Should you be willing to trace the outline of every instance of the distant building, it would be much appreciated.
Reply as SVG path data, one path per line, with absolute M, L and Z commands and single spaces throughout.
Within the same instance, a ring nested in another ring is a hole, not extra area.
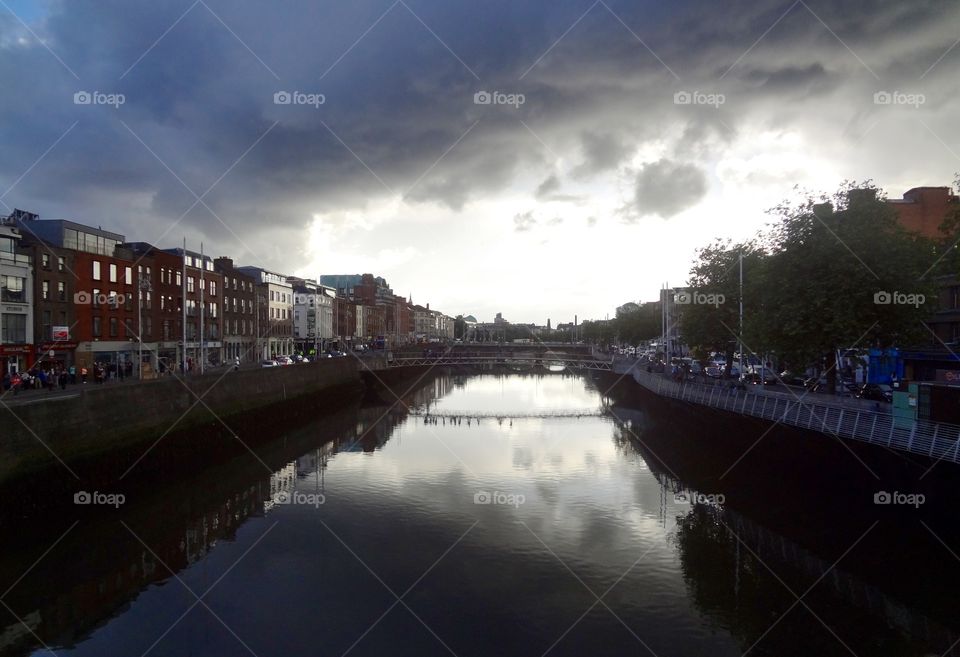
M 259 359 L 260 352 L 257 346 L 256 319 L 257 298 L 255 289 L 257 282 L 256 278 L 242 272 L 234 266 L 233 260 L 227 257 L 220 257 L 214 260 L 214 269 L 223 276 L 223 332 L 224 358 L 227 363 L 234 363 L 238 357 L 241 363 Z
M 896 212 L 899 223 L 908 230 L 917 232 L 927 237 L 937 239 L 943 238 L 944 234 L 939 231 L 939 227 L 948 214 L 958 209 L 958 198 L 949 187 L 915 187 L 904 193 L 902 199 L 890 199 L 886 201 Z

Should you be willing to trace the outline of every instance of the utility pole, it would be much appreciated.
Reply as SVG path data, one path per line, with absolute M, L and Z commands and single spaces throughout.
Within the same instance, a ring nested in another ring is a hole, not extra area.
M 184 236 L 183 240 L 182 259 L 182 278 L 181 282 L 182 306 L 182 329 L 181 336 L 182 342 L 181 365 L 181 375 L 186 375 L 187 371 L 187 323 L 186 272 L 186 240 Z
M 744 321 L 743 302 L 743 255 L 741 249 L 739 253 L 739 336 L 738 353 L 739 351 L 738 368 L 740 377 L 744 376 L 743 363 L 743 325 Z
M 201 242 L 200 249 L 200 270 L 199 281 L 200 289 L 199 298 L 200 302 L 199 325 L 200 363 L 200 373 L 203 374 L 205 367 L 205 344 L 204 340 L 205 334 L 204 328 L 205 314 L 205 286 L 204 273 L 205 265 L 203 253 L 203 242 Z

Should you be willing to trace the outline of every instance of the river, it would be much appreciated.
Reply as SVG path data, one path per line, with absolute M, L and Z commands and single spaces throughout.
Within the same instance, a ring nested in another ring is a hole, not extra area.
M 914 581 L 928 575 L 923 570 L 896 582 L 914 560 L 937 561 L 942 585 L 957 581 L 959 563 L 949 517 L 925 516 L 930 534 L 877 559 L 878 550 L 917 509 L 901 509 L 895 520 L 869 504 L 812 512 L 789 477 L 748 464 L 721 491 L 694 488 L 704 461 L 716 458 L 698 446 L 695 425 L 609 396 L 609 379 L 552 373 L 466 376 L 437 375 L 402 395 L 368 402 L 335 427 L 320 420 L 277 438 L 294 455 L 224 464 L 203 477 L 91 515 L 86 508 L 45 522 L 42 537 L 30 542 L 30 528 L 2 565 L 0 655 L 47 654 L 44 644 L 60 655 L 109 656 L 453 655 L 458 656 L 673 655 L 940 655 L 960 636 L 939 587 Z M 792 529 L 777 500 L 755 500 L 783 487 L 797 506 Z M 771 479 L 761 492 L 736 482 Z

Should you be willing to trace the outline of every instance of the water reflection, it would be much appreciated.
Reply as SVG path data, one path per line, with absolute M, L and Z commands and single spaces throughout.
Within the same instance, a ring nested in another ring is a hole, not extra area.
M 16 584 L 3 600 L 24 623 L 8 615 L 0 640 L 1 654 L 27 654 L 42 643 L 74 655 L 221 655 L 356 654 L 559 655 L 641 653 L 663 655 L 827 655 L 855 653 L 913 655 L 947 649 L 953 636 L 942 624 L 834 562 L 759 523 L 730 504 L 685 503 L 677 494 L 691 486 L 663 463 L 694 463 L 677 445 L 689 439 L 641 408 L 615 405 L 596 381 L 567 374 L 498 376 L 436 376 L 405 396 L 401 405 L 388 394 L 340 417 L 289 433 L 263 456 L 274 472 L 229 463 L 193 483 L 135 502 L 115 516 L 65 518 L 60 531 L 81 520 L 22 581 L 15 581 L 58 535 L 0 557 L 0 582 Z M 610 410 L 605 417 L 560 418 L 549 415 L 561 409 Z M 474 413 L 469 422 L 425 422 L 422 412 L 440 418 L 451 412 Z M 821 532 L 836 520 L 823 516 Z

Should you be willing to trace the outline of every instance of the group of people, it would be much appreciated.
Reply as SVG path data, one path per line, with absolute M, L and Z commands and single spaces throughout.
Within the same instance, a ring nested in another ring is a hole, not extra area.
M 4 374 L 2 381 L 3 394 L 12 391 L 14 395 L 21 391 L 45 389 L 51 391 L 58 387 L 62 390 L 66 390 L 68 384 L 84 384 L 91 381 L 97 385 L 111 379 L 121 380 L 133 376 L 133 364 L 129 360 L 125 363 L 112 363 L 96 361 L 91 367 L 71 365 L 67 366 L 62 363 L 46 363 L 47 367 L 35 366 L 25 372 L 9 371 Z

